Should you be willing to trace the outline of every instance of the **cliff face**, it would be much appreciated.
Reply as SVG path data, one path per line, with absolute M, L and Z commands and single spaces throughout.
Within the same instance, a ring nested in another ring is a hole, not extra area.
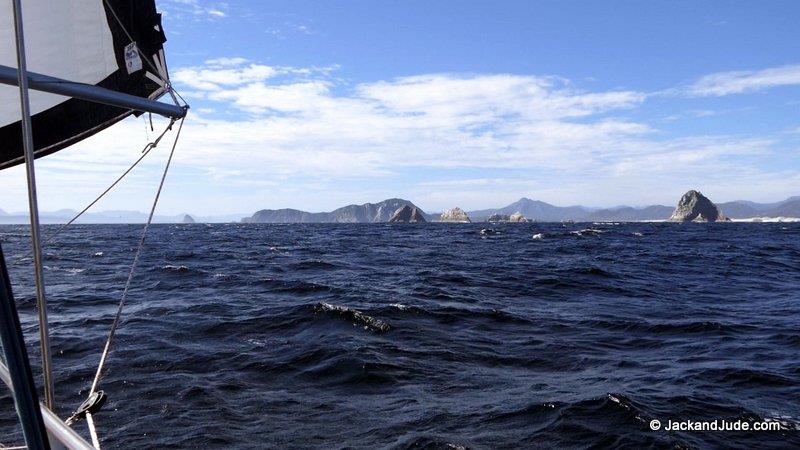
M 467 215 L 461 208 L 456 207 L 443 212 L 439 220 L 440 222 L 461 223 L 472 223 Z
M 676 222 L 689 222 L 694 221 L 707 222 L 727 221 L 731 220 L 724 216 L 721 210 L 710 200 L 699 192 L 694 190 L 690 190 L 682 196 L 675 210 L 669 220 Z
M 393 198 L 375 204 L 369 203 L 361 205 L 351 205 L 340 208 L 331 212 L 330 222 L 341 223 L 366 223 L 387 222 L 397 210 L 405 206 L 417 207 L 410 202 L 402 199 Z
M 395 212 L 389 220 L 389 222 L 394 223 L 422 223 L 426 222 L 425 218 L 418 208 L 408 205 L 404 205 Z

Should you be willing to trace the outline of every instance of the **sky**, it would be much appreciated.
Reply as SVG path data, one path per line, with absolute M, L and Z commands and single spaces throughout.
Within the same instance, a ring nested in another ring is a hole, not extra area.
M 683 192 L 697 188 L 716 202 L 736 200 L 777 201 L 800 192 L 800 2 L 664 1 L 392 1 L 158 0 L 168 38 L 165 45 L 172 82 L 191 106 L 158 210 L 159 214 L 250 214 L 258 209 L 291 207 L 315 212 L 394 197 L 407 198 L 428 212 L 458 206 L 468 210 L 504 206 L 524 196 L 562 206 L 577 204 L 599 207 L 620 205 L 675 204 Z M 156 119 L 152 132 L 144 118 L 131 118 L 69 149 L 36 161 L 41 210 L 81 209 L 128 167 L 165 123 Z M 169 143 L 162 143 L 129 178 L 96 206 L 95 210 L 148 210 L 169 150 Z M 19 167 L 3 171 L 0 186 L 6 193 L 0 205 L 4 211 L 26 210 L 24 170 Z

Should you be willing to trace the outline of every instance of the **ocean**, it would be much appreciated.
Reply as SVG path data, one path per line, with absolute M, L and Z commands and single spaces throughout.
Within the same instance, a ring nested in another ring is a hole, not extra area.
M 477 448 L 787 448 L 800 446 L 800 223 L 673 224 L 669 223 L 593 224 L 529 224 L 268 224 L 152 225 L 101 386 L 109 398 L 96 420 L 104 448 Z M 85 399 L 142 230 L 138 225 L 75 225 L 46 247 L 45 266 L 59 415 L 66 417 Z M 38 344 L 32 267 L 28 261 L 9 268 L 29 350 L 38 375 Z M 781 431 L 652 431 L 651 421 L 779 422 Z M 0 388 L 0 444 L 22 443 L 9 391 Z M 1 226 L 0 239 L 9 264 L 24 254 L 29 244 L 26 226 Z M 87 437 L 85 422 L 74 427 Z

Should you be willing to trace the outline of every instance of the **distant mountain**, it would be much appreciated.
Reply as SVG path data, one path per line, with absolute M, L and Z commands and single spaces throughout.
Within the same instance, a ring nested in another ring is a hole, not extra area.
M 568 220 L 582 221 L 587 220 L 592 211 L 588 208 L 580 206 L 559 207 L 540 201 L 523 198 L 507 206 L 501 208 L 472 211 L 466 213 L 471 217 L 473 221 L 486 221 L 488 217 L 494 214 L 510 215 L 519 212 L 527 218 L 539 221 L 548 222 Z
M 763 212 L 763 216 L 770 217 L 800 217 L 800 197 L 792 197 Z
M 366 223 L 387 222 L 397 210 L 405 206 L 422 210 L 408 200 L 393 198 L 377 203 L 367 203 L 360 205 L 349 205 L 330 212 L 313 213 L 292 209 L 260 210 L 248 218 L 243 219 L 244 222 L 253 223 Z M 427 220 L 431 219 L 430 215 L 422 213 Z
M 731 202 L 721 203 L 717 205 L 727 217 L 734 218 L 747 218 L 756 217 L 766 210 L 765 205 L 747 201 L 735 201 Z
M 589 215 L 588 220 L 593 222 L 620 221 L 639 221 L 662 220 L 669 218 L 675 208 L 661 205 L 653 205 L 642 208 L 637 208 L 625 206 L 599 210 Z

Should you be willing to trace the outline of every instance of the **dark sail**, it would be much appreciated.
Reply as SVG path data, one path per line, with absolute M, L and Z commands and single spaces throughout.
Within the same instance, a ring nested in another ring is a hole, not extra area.
M 163 48 L 166 38 L 161 25 L 161 16 L 156 10 L 154 0 L 26 0 L 23 4 L 28 71 L 84 83 L 145 98 L 155 99 L 165 92 L 164 86 L 168 76 Z M 36 158 L 53 153 L 101 131 L 135 112 L 117 107 L 45 93 L 31 91 L 32 125 Z M 0 170 L 24 162 L 23 156 L 18 89 L 12 86 L 0 85 Z M 16 67 L 13 20 L 11 1 L 0 5 L 0 65 Z

